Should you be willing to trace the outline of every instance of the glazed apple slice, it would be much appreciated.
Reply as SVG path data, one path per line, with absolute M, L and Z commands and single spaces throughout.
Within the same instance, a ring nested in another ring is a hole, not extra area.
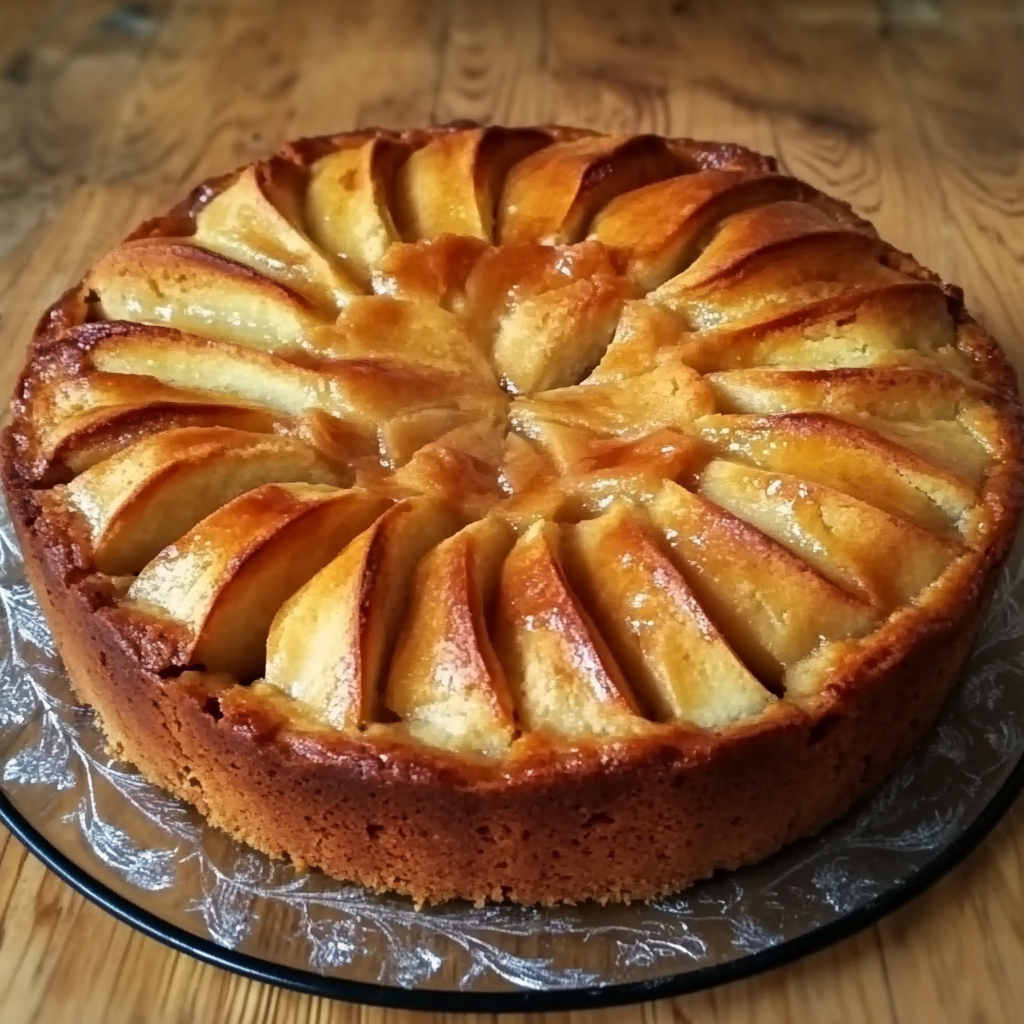
M 651 300 L 683 315 L 692 329 L 711 329 L 736 320 L 768 317 L 771 313 L 838 294 L 852 287 L 906 280 L 880 263 L 884 245 L 876 236 L 842 225 L 811 204 L 789 201 L 781 201 L 739 212 L 725 220 L 701 255 L 686 269 L 649 294 Z
M 390 246 L 400 237 L 391 216 L 389 198 L 397 169 L 410 151 L 404 144 L 384 138 L 372 138 L 361 145 L 343 149 L 325 156 L 312 165 L 305 200 L 305 218 L 311 238 L 326 252 L 343 261 L 357 280 L 367 284 Z
M 502 413 L 507 399 L 492 381 L 486 385 L 459 372 L 378 357 L 326 360 L 315 371 L 244 347 L 155 328 L 137 328 L 126 334 L 119 332 L 94 344 L 90 357 L 94 367 L 111 373 L 147 373 L 166 383 L 184 387 L 204 386 L 296 416 L 316 409 L 351 424 L 357 430 L 375 436 L 379 427 L 394 417 L 419 408 L 458 408 L 479 416 Z
M 686 722 L 713 729 L 760 713 L 774 700 L 737 657 L 705 613 L 688 585 L 651 536 L 639 510 L 619 502 L 606 514 L 566 529 L 563 545 L 565 565 L 575 590 L 594 618 L 631 683 L 660 720 Z
M 687 324 L 683 317 L 669 309 L 643 300 L 629 300 L 624 305 L 612 339 L 600 361 L 583 383 L 606 383 L 648 372 L 656 368 L 663 353 L 669 348 L 683 345 L 689 336 Z
M 700 478 L 699 493 L 783 544 L 826 577 L 886 612 L 909 602 L 940 575 L 959 552 L 957 547 L 933 534 L 845 494 L 798 477 L 756 469 L 722 460 L 711 461 Z
M 337 261 L 330 258 L 313 243 L 303 228 L 302 196 L 306 187 L 306 171 L 281 157 L 249 164 L 233 183 L 203 206 L 197 217 L 193 240 L 197 245 L 243 264 L 286 287 L 328 314 L 338 311 L 361 290 Z
M 510 408 L 510 421 L 514 428 L 531 435 L 531 423 L 541 420 L 559 423 L 602 435 L 634 436 L 665 428 L 682 428 L 699 417 L 710 413 L 714 406 L 710 390 L 697 373 L 682 363 L 672 352 L 667 351 L 653 370 L 624 379 L 568 387 L 514 400 Z
M 395 192 L 395 217 L 403 237 L 408 240 L 429 239 L 445 234 L 476 237 L 490 243 L 494 238 L 494 219 L 496 204 L 508 171 L 522 159 L 551 143 L 548 133 L 534 129 L 490 127 L 449 132 L 438 136 L 412 154 L 399 171 Z
M 874 431 L 836 417 L 818 413 L 795 413 L 770 416 L 718 415 L 704 418 L 699 425 L 700 435 L 721 454 L 744 460 L 769 471 L 795 475 L 833 488 L 933 532 L 951 534 L 977 502 L 976 493 L 968 483 L 901 444 L 897 444 Z
M 486 518 L 473 523 L 439 544 L 420 561 L 411 590 L 411 601 L 387 681 L 384 704 L 399 717 L 414 737 L 432 746 L 495 755 L 509 747 L 515 728 L 514 711 L 502 668 L 488 636 L 487 613 L 495 594 L 501 566 L 513 543 L 512 531 L 498 519 Z
M 776 541 L 719 506 L 668 481 L 647 508 L 673 558 L 703 609 L 731 646 L 759 679 L 772 685 L 782 682 L 786 673 L 825 644 L 864 635 L 873 629 L 880 613 L 834 584 Z
M 771 368 L 767 367 L 711 372 L 706 378 L 713 391 L 720 412 L 729 413 L 764 414 L 817 411 L 843 416 L 867 414 L 877 418 L 893 420 L 956 420 L 962 409 L 980 402 L 985 396 L 985 388 L 969 380 L 922 367 L 889 366 L 845 368 L 822 370 Z
M 96 299 L 96 310 L 103 318 L 162 325 L 275 353 L 294 353 L 308 347 L 332 332 L 325 319 L 334 314 L 322 314 L 298 293 L 240 263 L 186 242 L 157 238 L 146 238 L 124 243 L 97 261 L 84 282 Z
M 538 519 L 572 522 L 602 514 L 618 497 L 642 505 L 653 499 L 666 479 L 677 480 L 688 486 L 695 485 L 700 472 L 711 457 L 710 450 L 700 439 L 671 430 L 660 430 L 632 440 L 600 437 L 557 424 L 539 422 L 530 426 L 535 430 L 534 438 L 547 455 L 547 468 L 496 506 L 494 511 L 521 532 Z
M 420 558 L 459 525 L 445 504 L 425 498 L 411 498 L 393 505 L 349 542 L 341 552 L 279 608 L 271 626 L 267 646 L 266 681 L 315 709 L 323 719 L 339 730 L 353 729 L 377 718 L 383 669 L 395 643 L 405 609 L 408 583 Z
M 489 250 L 489 246 L 479 239 L 466 236 L 443 235 L 413 243 L 396 243 L 387 250 L 373 276 L 372 288 L 378 294 L 429 301 L 456 311 L 461 309 L 468 277 L 483 254 Z
M 956 348 L 956 328 L 949 311 L 949 300 L 941 288 L 929 282 L 906 281 L 851 287 L 841 293 L 780 312 L 757 310 L 747 319 L 695 332 L 680 339 L 679 352 L 687 363 L 703 373 L 763 366 L 814 369 L 906 365 L 970 376 L 969 362 Z
M 572 243 L 584 237 L 594 215 L 617 195 L 677 174 L 682 167 L 663 139 L 650 135 L 609 135 L 586 137 L 549 146 L 527 157 L 511 169 L 506 179 L 498 209 L 498 235 L 502 244 L 537 241 L 552 244 Z
M 77 474 L 148 435 L 179 426 L 221 426 L 261 433 L 270 433 L 279 420 L 270 412 L 255 405 L 233 402 L 212 392 L 171 387 L 148 376 L 87 371 L 79 376 L 45 385 L 33 397 L 30 414 L 37 432 L 39 458 L 44 466 L 66 467 L 72 473 Z
M 353 300 L 339 316 L 336 324 L 339 340 L 334 350 L 337 356 L 349 359 L 384 358 L 450 370 L 493 384 L 494 376 L 479 340 L 471 335 L 465 323 L 457 316 L 434 303 L 386 296 L 366 296 Z
M 659 181 L 616 197 L 594 217 L 589 236 L 616 250 L 625 259 L 627 275 L 645 292 L 653 290 L 694 261 L 717 223 L 725 218 L 748 208 L 782 200 L 799 200 L 810 196 L 811 190 L 798 180 L 780 175 L 751 176 L 739 171 L 708 170 Z
M 544 731 L 572 739 L 594 736 L 625 735 L 642 731 L 647 724 L 626 681 L 598 631 L 568 585 L 561 565 L 559 528 L 551 522 L 537 522 L 520 538 L 504 563 L 500 584 L 497 617 L 497 647 L 523 729 L 533 732 Z
M 395 485 L 425 494 L 450 498 L 463 514 L 474 518 L 483 515 L 502 495 L 499 473 L 505 450 L 504 440 L 505 426 L 501 419 L 479 419 L 458 426 L 422 447 L 392 478 Z
M 266 643 L 272 620 L 282 604 L 320 570 L 361 530 L 384 510 L 388 501 L 359 490 L 341 490 L 321 484 L 268 484 L 244 493 L 197 524 L 188 534 L 164 550 L 144 568 L 126 594 L 128 603 L 158 619 L 164 618 L 187 628 L 191 639 L 182 655 L 190 665 L 202 664 L 210 672 L 225 672 L 244 682 L 263 675 Z
M 66 503 L 82 514 L 88 524 L 94 561 L 99 571 L 115 575 L 134 574 L 199 521 L 243 492 L 272 481 L 343 485 L 345 472 L 313 449 L 297 440 L 221 427 L 181 427 L 144 438 L 80 474 L 60 492 Z
M 631 293 L 631 286 L 617 271 L 606 249 L 597 243 L 587 242 L 571 246 L 547 246 L 534 243 L 503 246 L 483 254 L 466 283 L 466 313 L 468 321 L 480 325 L 482 336 L 492 340 L 492 358 L 496 372 L 509 390 L 521 394 L 576 384 L 596 365 L 613 335 L 623 302 Z

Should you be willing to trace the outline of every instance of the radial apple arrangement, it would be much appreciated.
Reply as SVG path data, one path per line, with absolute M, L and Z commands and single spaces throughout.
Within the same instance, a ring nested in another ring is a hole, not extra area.
M 719 869 L 755 861 L 832 820 L 875 786 L 920 740 L 955 682 L 1016 529 L 1021 495 L 1020 413 L 1013 374 L 993 341 L 963 310 L 960 293 L 884 242 L 849 209 L 741 147 L 560 128 L 512 129 L 460 125 L 412 132 L 370 131 L 298 141 L 276 156 L 211 181 L 106 255 L 41 320 L 5 438 L 4 483 L 35 587 L 79 696 L 94 707 L 113 751 L 233 834 L 269 854 L 418 899 L 625 900 L 672 892 Z

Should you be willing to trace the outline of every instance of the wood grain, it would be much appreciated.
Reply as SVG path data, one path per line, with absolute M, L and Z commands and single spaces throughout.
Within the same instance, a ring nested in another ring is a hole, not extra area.
M 146 214 L 166 205 L 197 178 L 249 159 L 291 136 L 369 124 L 402 125 L 463 117 L 514 123 L 560 120 L 610 129 L 655 131 L 734 140 L 777 153 L 787 169 L 849 200 L 893 240 L 966 289 L 969 303 L 995 331 L 1020 367 L 1024 364 L 1024 7 L 1022 0 L 742 0 L 727 7 L 712 0 L 446 0 L 286 0 L 4 0 L 0 7 L 0 385 L 9 389 L 35 317 L 97 254 Z M 874 1022 L 885 1024 L 1007 1024 L 1020 1020 L 1024 1000 L 1024 805 L 1018 804 L 978 852 L 923 897 L 878 925 L 829 950 L 767 975 L 698 995 L 627 1009 L 551 1016 L 573 1024 L 752 1024 Z M 427 1017 L 335 1004 L 251 983 L 175 953 L 121 925 L 68 889 L 0 829 L 0 1020 L 5 1024 L 112 1024 L 208 1021 L 397 1024 Z

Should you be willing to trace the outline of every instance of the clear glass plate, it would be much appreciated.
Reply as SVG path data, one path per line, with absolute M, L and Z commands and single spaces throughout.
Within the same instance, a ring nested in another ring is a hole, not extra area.
M 752 868 L 718 876 L 668 900 L 604 908 L 592 905 L 551 909 L 456 904 L 416 911 L 407 899 L 378 895 L 270 860 L 207 826 L 202 817 L 107 756 L 90 711 L 77 706 L 31 590 L 6 511 L 0 508 L 0 819 L 66 881 L 129 923 L 194 956 L 264 980 L 348 1000 L 424 1009 L 489 1011 L 589 1007 L 666 996 L 745 976 L 794 958 L 862 928 L 937 879 L 985 836 L 1024 785 L 1024 687 L 1021 683 L 1024 571 L 1018 549 L 1003 576 L 967 675 L 928 741 L 876 796 L 835 826 Z

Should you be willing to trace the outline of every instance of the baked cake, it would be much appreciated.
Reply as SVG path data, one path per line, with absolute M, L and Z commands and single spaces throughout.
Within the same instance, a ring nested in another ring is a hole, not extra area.
M 539 902 L 647 899 L 765 856 L 833 820 L 875 787 L 918 744 L 956 682 L 1015 532 L 1021 504 L 1021 442 L 1015 376 L 992 339 L 963 309 L 961 293 L 880 239 L 852 210 L 739 146 L 555 127 L 507 128 L 463 124 L 404 132 L 373 130 L 309 139 L 198 187 L 181 205 L 141 226 L 44 314 L 33 341 L 4 441 L 4 484 L 31 578 L 79 697 L 95 709 L 112 751 L 232 834 L 268 854 L 414 899 Z

